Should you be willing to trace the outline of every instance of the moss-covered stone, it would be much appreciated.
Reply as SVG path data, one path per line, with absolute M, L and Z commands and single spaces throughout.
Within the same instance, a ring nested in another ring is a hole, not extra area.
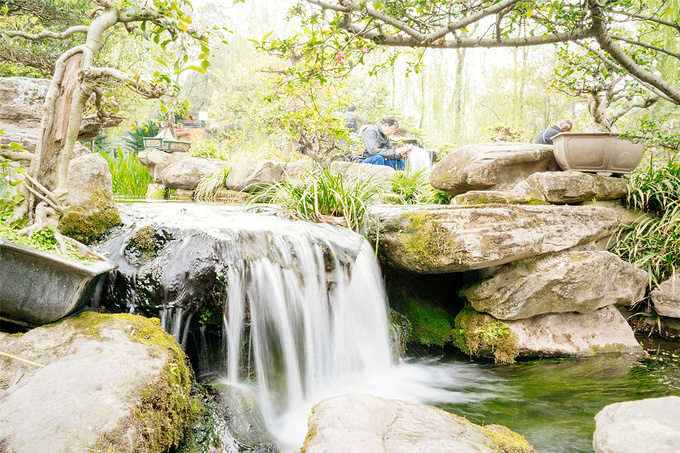
M 140 391 L 139 395 L 131 397 L 130 402 L 134 401 L 134 410 L 127 421 L 114 430 L 103 434 L 91 452 L 163 452 L 178 447 L 188 429 L 193 426 L 204 409 L 199 398 L 192 394 L 193 373 L 181 348 L 172 336 L 165 332 L 157 318 L 149 318 L 128 314 L 109 315 L 86 312 L 74 317 L 65 319 L 56 324 L 66 323 L 89 337 L 97 338 L 104 328 L 114 325 L 127 333 L 131 341 L 147 345 L 152 356 L 167 357 L 165 365 L 157 377 Z
M 431 304 L 423 300 L 413 298 L 409 298 L 403 305 L 403 313 L 411 324 L 411 331 L 408 340 L 415 343 L 428 346 L 442 346 L 449 344 L 453 341 L 454 327 L 455 318 L 440 307 Z
M 89 202 L 85 205 L 68 209 L 61 219 L 58 227 L 60 232 L 65 235 L 84 243 L 89 244 L 103 236 L 106 231 L 110 228 L 121 223 L 121 218 L 118 210 L 114 203 L 108 199 L 101 188 L 95 187 L 91 189 L 92 195 Z
M 478 312 L 467 305 L 455 318 L 455 329 L 453 333 L 454 344 L 468 355 L 479 357 L 493 355 L 496 362 L 504 363 L 513 362 L 519 353 L 519 340 L 516 334 L 510 330 L 508 325 L 486 314 Z

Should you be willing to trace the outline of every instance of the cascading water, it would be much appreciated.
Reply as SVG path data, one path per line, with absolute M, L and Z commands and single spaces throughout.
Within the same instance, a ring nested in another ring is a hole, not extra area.
M 411 168 L 417 170 L 427 169 L 428 170 L 432 170 L 433 166 L 433 155 L 431 151 L 426 149 L 423 149 L 419 147 L 414 147 L 411 152 L 407 158 L 407 165 Z

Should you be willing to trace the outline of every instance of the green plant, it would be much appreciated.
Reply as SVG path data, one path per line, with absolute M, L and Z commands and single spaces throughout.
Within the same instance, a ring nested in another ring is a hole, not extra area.
M 670 204 L 680 202 L 680 159 L 673 158 L 664 165 L 663 164 L 655 166 L 653 155 L 646 167 L 639 167 L 631 174 L 630 181 L 630 190 L 627 199 L 627 203 L 629 207 L 649 212 L 658 216 L 662 216 L 664 211 Z
M 249 203 L 256 202 L 269 201 L 282 204 L 298 217 L 307 220 L 341 224 L 358 232 L 371 198 L 377 193 L 377 189 L 372 181 L 363 181 L 356 178 L 346 178 L 341 174 L 333 174 L 328 168 L 324 168 L 320 171 L 303 175 L 302 182 L 297 182 L 288 180 L 272 186 L 262 193 L 249 197 Z
M 159 127 L 154 121 L 149 121 L 145 124 L 138 127 L 133 126 L 131 130 L 126 131 L 123 141 L 127 150 L 132 153 L 137 153 L 144 150 L 144 138 L 149 137 L 153 137 L 157 135 L 159 131 Z
M 433 188 L 428 179 L 428 175 L 423 168 L 418 171 L 408 168 L 404 171 L 399 171 L 395 173 L 390 180 L 389 184 L 390 194 L 396 195 L 396 197 L 390 196 L 385 197 L 386 202 L 395 202 L 401 204 L 449 204 L 451 197 L 447 194 Z
M 118 148 L 117 158 L 113 153 L 100 153 L 107 160 L 112 177 L 112 183 L 113 193 L 117 195 L 135 197 L 144 197 L 149 184 L 153 182 L 153 178 L 147 168 L 139 162 L 137 155 L 132 153 L 124 153 Z
M 219 189 L 226 188 L 226 179 L 232 167 L 224 167 L 223 169 L 215 173 L 203 177 L 199 182 L 194 193 L 195 198 L 198 200 L 214 200 Z

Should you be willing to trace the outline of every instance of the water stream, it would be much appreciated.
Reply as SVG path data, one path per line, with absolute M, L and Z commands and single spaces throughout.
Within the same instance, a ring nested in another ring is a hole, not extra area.
M 239 390 L 235 394 L 254 394 L 265 424 L 283 451 L 294 451 L 303 444 L 310 407 L 326 397 L 355 391 L 434 405 L 467 417 L 475 423 L 502 424 L 526 436 L 539 453 L 588 452 L 594 425 L 593 416 L 607 403 L 680 393 L 680 372 L 677 366 L 653 373 L 640 372 L 636 357 L 622 356 L 534 361 L 505 366 L 473 361 L 458 355 L 446 356 L 431 351 L 399 361 L 393 357 L 387 318 L 387 303 L 380 270 L 365 238 L 342 228 L 279 219 L 271 215 L 244 213 L 242 208 L 180 203 L 140 203 L 120 206 L 125 224 L 99 249 L 121 265 L 113 294 L 132 312 L 160 317 L 165 328 L 189 351 L 198 375 Z M 163 247 L 144 259 L 129 243 L 146 227 Z M 209 324 L 204 324 L 206 306 L 221 313 L 212 330 L 219 329 L 218 341 L 209 341 Z

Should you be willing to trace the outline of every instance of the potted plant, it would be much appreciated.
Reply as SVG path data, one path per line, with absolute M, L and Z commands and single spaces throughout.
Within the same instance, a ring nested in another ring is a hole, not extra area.
M 629 140 L 621 139 L 618 133 L 604 132 L 589 132 L 583 133 L 569 132 L 558 134 L 552 138 L 555 158 L 562 170 L 574 170 L 586 172 L 592 172 L 605 176 L 609 176 L 613 174 L 621 174 L 629 177 L 631 171 L 641 162 L 644 151 L 644 143 L 634 143 Z

